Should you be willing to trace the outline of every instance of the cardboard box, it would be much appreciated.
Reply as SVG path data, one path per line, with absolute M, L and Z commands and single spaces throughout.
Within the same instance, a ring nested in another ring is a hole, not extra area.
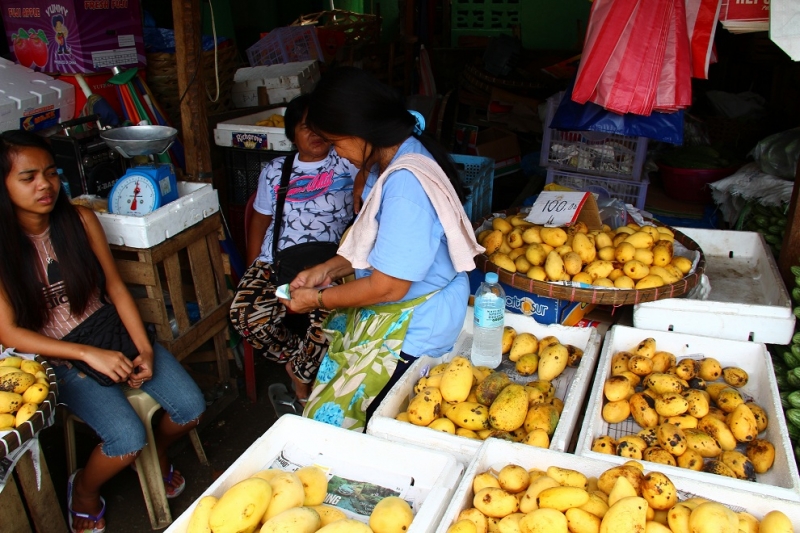
M 432 533 L 439 523 L 463 471 L 463 467 L 449 454 L 416 446 L 391 442 L 379 438 L 293 415 L 283 415 L 260 437 L 193 503 L 172 523 L 165 533 L 184 533 L 187 529 L 192 514 L 199 500 L 204 496 L 211 495 L 218 497 L 235 484 L 270 466 L 287 445 L 291 445 L 319 458 L 316 464 L 324 469 L 328 466 L 336 467 L 336 462 L 356 462 L 363 470 L 373 470 L 376 476 L 384 472 L 390 476 L 409 476 L 413 478 L 415 496 L 414 519 L 406 533 Z M 329 493 L 328 498 L 337 496 Z
M 568 326 L 576 325 L 583 317 L 587 313 L 594 308 L 594 304 L 567 301 L 538 295 L 524 291 L 500 282 L 506 294 L 506 309 L 511 312 L 517 313 L 532 317 L 541 324 L 560 324 Z M 469 272 L 470 293 L 474 294 L 484 280 L 485 273 L 477 269 Z
M 516 134 L 509 131 L 492 127 L 478 133 L 476 141 L 476 151 L 477 155 L 494 159 L 495 161 L 495 177 L 501 176 L 513 173 L 520 170 L 521 166 L 521 153 Z
M 575 454 L 620 464 L 629 459 L 623 457 L 598 453 L 591 450 L 592 440 L 605 434 L 617 439 L 625 435 L 635 434 L 641 429 L 630 417 L 623 422 L 610 424 L 601 418 L 604 401 L 603 385 L 610 375 L 611 359 L 617 352 L 630 350 L 645 338 L 652 337 L 656 342 L 656 350 L 671 352 L 680 360 L 689 357 L 696 359 L 711 357 L 718 359 L 722 367 L 735 366 L 744 369 L 749 375 L 748 383 L 739 389 L 742 395 L 758 404 L 767 413 L 768 427 L 758 436 L 772 443 L 775 449 L 774 465 L 766 473 L 758 474 L 755 482 L 644 461 L 645 469 L 655 469 L 670 477 L 680 476 L 752 494 L 760 494 L 800 503 L 800 479 L 781 404 L 771 360 L 764 344 L 618 326 L 614 326 L 606 336 L 588 405 Z M 740 443 L 736 450 L 743 452 L 745 445 Z
M 146 66 L 140 0 L 57 0 L 2 0 L 2 14 L 9 47 L 21 65 L 46 72 L 62 72 L 67 73 L 108 71 L 112 66 L 129 67 Z
M 459 354 L 470 357 L 474 315 L 471 306 L 465 318 L 463 330 L 451 353 L 440 358 L 422 357 L 417 359 L 383 400 L 368 424 L 367 433 L 390 440 L 419 445 L 453 454 L 460 461 L 466 464 L 470 462 L 481 445 L 481 441 L 432 430 L 428 428 L 396 420 L 396 415 L 406 410 L 415 385 L 425 367 L 430 368 Z M 594 328 L 575 328 L 556 325 L 545 326 L 527 317 L 507 312 L 504 325 L 514 327 L 518 333 L 533 333 L 538 339 L 553 335 L 565 344 L 571 344 L 583 350 L 584 354 L 578 367 L 569 367 L 553 381 L 556 396 L 564 402 L 564 407 L 554 433 L 550 439 L 550 450 L 567 451 L 572 443 L 574 432 L 582 413 L 583 404 L 595 367 L 601 341 L 601 337 Z M 505 358 L 496 370 L 507 374 L 512 381 L 522 384 L 535 380 L 536 376 L 523 376 L 516 372 L 513 362 Z
M 72 119 L 75 112 L 75 88 L 69 84 L 56 80 L 45 74 L 38 73 L 7 60 L 0 58 L 0 132 L 8 130 L 19 129 L 30 131 L 43 130 Z
M 524 468 L 544 470 L 551 466 L 576 470 L 588 477 L 598 477 L 614 465 L 597 458 L 580 457 L 573 455 L 496 439 L 489 439 L 482 445 L 469 465 L 453 495 L 453 499 L 444 514 L 436 533 L 446 533 L 448 529 L 456 520 L 462 510 L 473 507 L 473 481 L 476 475 L 489 470 L 496 472 L 508 464 L 516 464 Z M 723 504 L 735 511 L 744 510 L 752 514 L 760 520 L 771 510 L 780 510 L 789 517 L 796 532 L 800 526 L 800 504 L 779 500 L 747 490 L 736 490 L 710 483 L 705 483 L 667 472 L 659 465 L 645 462 L 645 474 L 653 471 L 666 473 L 677 489 L 679 499 L 684 500 L 694 496 L 700 496 Z

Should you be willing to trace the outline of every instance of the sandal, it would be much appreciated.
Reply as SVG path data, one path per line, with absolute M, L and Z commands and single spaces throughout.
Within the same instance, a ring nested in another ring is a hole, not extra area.
M 302 415 L 303 407 L 295 396 L 290 395 L 286 387 L 283 383 L 274 383 L 268 387 L 268 395 L 278 418 L 279 417 L 288 414 Z
M 186 481 L 183 476 L 181 484 L 176 487 L 172 488 L 172 483 L 175 472 L 174 468 L 171 463 L 169 469 L 169 474 L 166 476 L 162 476 L 165 484 L 165 490 L 167 499 L 177 498 L 185 489 L 186 485 Z
M 169 472 L 167 476 L 162 476 L 165 486 L 165 490 L 166 498 L 169 499 L 175 498 L 181 494 L 185 490 L 186 484 L 186 480 L 184 476 L 180 485 L 174 488 L 172 486 L 172 482 L 175 472 L 174 466 L 171 463 L 169 467 Z M 138 473 L 135 462 L 130 464 L 130 467 L 133 471 Z
M 96 523 L 103 518 L 106 510 L 106 502 L 101 496 L 100 499 L 102 506 L 101 510 L 97 515 L 93 515 L 86 513 L 77 512 L 72 509 L 72 493 L 74 481 L 77 474 L 80 470 L 77 470 L 71 474 L 68 480 L 67 500 L 68 520 L 70 532 L 79 533 L 104 533 L 106 530 L 105 526 L 101 528 L 84 529 L 79 532 L 75 532 L 73 525 L 74 518 L 79 518 L 91 520 Z

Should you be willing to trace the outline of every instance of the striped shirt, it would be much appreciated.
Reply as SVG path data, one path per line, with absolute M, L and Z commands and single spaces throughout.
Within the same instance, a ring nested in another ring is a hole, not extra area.
M 48 311 L 48 321 L 38 332 L 44 335 L 59 340 L 65 336 L 103 305 L 99 298 L 100 290 L 96 290 L 90 299 L 84 312 L 78 317 L 72 316 L 70 307 L 59 265 L 50 238 L 50 228 L 40 235 L 28 235 L 37 251 L 39 260 L 37 271 L 41 281 Z

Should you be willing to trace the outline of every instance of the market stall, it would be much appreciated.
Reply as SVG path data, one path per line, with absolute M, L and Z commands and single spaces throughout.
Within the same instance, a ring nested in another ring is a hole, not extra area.
M 489 39 L 522 30 L 521 43 L 531 40 L 531 6 L 501 2 L 495 25 L 485 23 L 483 1 L 428 2 L 428 12 L 407 1 L 404 38 L 382 53 L 378 16 L 334 11 L 303 16 L 241 47 L 250 65 L 238 69 L 236 48 L 203 50 L 200 2 L 173 2 L 175 49 L 143 75 L 131 66 L 109 77 L 124 125 L 100 131 L 94 117 L 68 122 L 75 113 L 75 87 L 40 73 L 25 72 L 25 83 L 47 84 L 46 103 L 26 120 L 61 128 L 54 137 L 59 166 L 78 163 L 64 173 L 77 201 L 96 209 L 124 282 L 130 287 L 144 321 L 179 361 L 212 363 L 217 393 L 204 424 L 255 426 L 273 413 L 257 391 L 256 368 L 264 365 L 245 344 L 238 359 L 229 348 L 230 283 L 241 274 L 248 212 L 264 166 L 294 149 L 282 125 L 287 102 L 310 91 L 333 65 L 359 64 L 404 92 L 428 119 L 427 131 L 448 146 L 468 194 L 463 208 L 484 251 L 469 276 L 471 295 L 492 272 L 505 292 L 501 364 L 494 370 L 469 361 L 476 330 L 473 302 L 454 348 L 440 358 L 420 357 L 381 402 L 362 435 L 309 418 L 283 415 L 240 449 L 233 460 L 216 463 L 215 478 L 175 502 L 169 532 L 204 531 L 395 532 L 532 531 L 548 522 L 557 531 L 702 530 L 702 523 L 727 531 L 800 530 L 800 398 L 800 342 L 796 333 L 800 287 L 797 193 L 790 176 L 776 177 L 777 202 L 730 200 L 725 229 L 674 224 L 650 204 L 655 187 L 679 207 L 723 205 L 717 198 L 766 173 L 710 145 L 668 150 L 665 144 L 692 134 L 691 75 L 712 79 L 716 20 L 726 28 L 764 28 L 763 18 L 740 26 L 726 1 L 722 18 L 704 17 L 718 2 L 660 2 L 650 13 L 638 2 L 596 2 L 570 21 L 570 28 L 589 26 L 582 60 L 549 51 L 521 66 L 522 44 Z M 0 429 L 6 459 L 22 457 L 0 498 L 1 514 L 40 517 L 39 506 L 54 507 L 45 463 L 40 492 L 31 491 L 38 433 L 53 422 L 56 386 L 50 379 L 48 400 L 31 417 Z M 225 114 L 212 118 L 206 89 L 218 81 L 220 56 L 224 62 Z M 456 48 L 436 51 L 437 39 L 462 46 L 483 38 L 471 64 L 448 60 Z M 237 403 L 237 369 L 243 375 L 249 403 Z M 438 4 L 454 27 L 438 36 Z M 511 196 L 507 182 L 524 174 L 526 187 Z M 409 45 L 420 38 L 431 53 L 432 72 L 427 55 Z M 21 67 L 2 61 L 0 67 L 22 77 Z M 740 127 L 724 121 L 737 135 L 735 149 L 744 142 Z M 160 91 L 169 92 L 168 107 L 159 107 Z M 629 114 L 609 118 L 608 110 Z

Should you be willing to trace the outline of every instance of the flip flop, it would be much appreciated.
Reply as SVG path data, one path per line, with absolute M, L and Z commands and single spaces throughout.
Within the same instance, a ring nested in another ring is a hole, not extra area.
M 96 523 L 103 518 L 106 510 L 106 502 L 101 496 L 100 499 L 102 506 L 101 511 L 96 515 L 92 515 L 85 513 L 77 512 L 72 509 L 72 493 L 74 481 L 75 478 L 80 469 L 72 473 L 68 480 L 67 500 L 68 520 L 70 532 L 81 533 L 105 533 L 106 529 L 105 527 L 102 528 L 84 529 L 79 532 L 75 532 L 73 525 L 74 518 L 81 518 L 91 520 Z
M 285 385 L 281 383 L 274 383 L 268 387 L 268 395 L 275 411 L 278 417 L 288 414 L 292 414 L 301 415 L 303 410 L 295 396 L 290 395 Z
M 186 480 L 184 476 L 183 481 L 178 487 L 171 489 L 171 484 L 175 472 L 174 467 L 171 463 L 169 469 L 169 474 L 166 476 L 161 476 L 165 484 L 165 488 L 166 498 L 169 499 L 175 498 L 181 494 L 185 490 L 186 484 Z M 135 462 L 131 463 L 130 467 L 133 471 L 138 473 Z
M 185 477 L 182 477 L 182 481 L 181 484 L 174 488 L 172 488 L 172 482 L 175 471 L 173 466 L 174 465 L 170 464 L 169 474 L 163 477 L 165 484 L 166 498 L 170 499 L 178 497 L 185 489 L 186 485 Z

